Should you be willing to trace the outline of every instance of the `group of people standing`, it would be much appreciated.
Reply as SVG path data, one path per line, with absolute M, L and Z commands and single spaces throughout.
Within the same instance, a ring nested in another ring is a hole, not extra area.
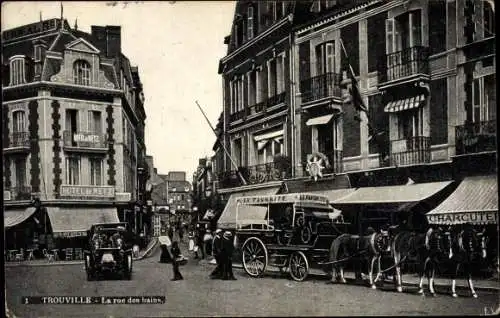
M 232 234 L 230 231 L 227 231 L 222 234 L 222 230 L 218 229 L 215 232 L 215 237 L 213 238 L 213 242 L 212 253 L 216 261 L 217 266 L 210 275 L 210 278 L 214 279 L 231 280 L 236 280 L 232 270 L 232 257 L 234 250 L 234 246 Z

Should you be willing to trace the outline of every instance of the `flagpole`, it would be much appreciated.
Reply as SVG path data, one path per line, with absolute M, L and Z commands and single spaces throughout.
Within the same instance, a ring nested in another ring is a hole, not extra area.
M 247 185 L 247 183 L 246 181 L 239 170 L 237 165 L 227 150 L 223 142 L 221 142 L 222 147 L 224 151 L 229 158 L 231 162 L 234 166 L 235 167 L 238 174 L 238 175 L 243 183 L 243 185 Z M 219 139 L 215 130 L 205 113 L 199 104 L 198 101 L 195 101 L 196 104 L 200 110 L 210 127 L 218 140 Z

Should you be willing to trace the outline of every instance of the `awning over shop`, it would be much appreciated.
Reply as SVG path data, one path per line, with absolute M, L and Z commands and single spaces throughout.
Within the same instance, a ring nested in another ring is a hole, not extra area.
M 262 189 L 257 189 L 234 193 L 230 197 L 217 223 L 218 227 L 225 229 L 232 229 L 236 228 L 236 208 L 237 206 L 236 199 L 240 197 L 247 196 L 270 195 L 276 194 L 280 188 L 279 186 Z M 247 224 L 255 222 L 260 222 L 266 218 L 267 207 L 244 205 L 240 205 L 238 211 L 238 224 Z
M 353 188 L 349 188 L 345 189 L 326 190 L 312 191 L 308 191 L 308 193 L 312 193 L 326 196 L 328 199 L 330 204 L 347 196 L 348 195 L 352 194 L 352 193 L 357 190 Z
M 385 112 L 389 112 L 389 113 L 402 111 L 416 108 L 420 106 L 425 100 L 425 95 L 417 95 L 419 96 L 415 96 L 399 100 L 393 101 L 388 103 L 384 109 Z
M 468 223 L 475 224 L 498 224 L 498 184 L 496 175 L 466 177 L 459 185 L 451 195 L 432 211 L 426 214 L 429 224 L 444 224 L 448 225 Z
M 319 116 L 321 117 L 310 118 L 306 123 L 307 126 L 322 125 L 329 123 L 332 119 L 334 115 L 332 114 L 328 114 L 330 115 Z
M 19 224 L 23 222 L 29 218 L 29 217 L 35 213 L 36 209 L 36 207 L 29 207 L 24 209 L 20 209 L 8 210 L 4 208 L 4 228 L 9 228 Z
M 370 187 L 360 188 L 348 195 L 331 203 L 335 207 L 339 207 L 357 204 L 361 205 L 386 204 L 393 204 L 391 203 L 403 204 L 419 202 L 428 198 L 439 192 L 452 183 L 452 181 L 447 181 L 443 182 L 438 182 L 414 184 L 395 186 Z
M 114 223 L 119 222 L 118 216 L 116 208 L 75 208 L 69 207 L 65 208 L 53 207 L 47 207 L 47 211 L 50 221 L 54 236 L 55 237 L 67 237 L 86 236 L 87 232 L 93 224 L 102 223 Z

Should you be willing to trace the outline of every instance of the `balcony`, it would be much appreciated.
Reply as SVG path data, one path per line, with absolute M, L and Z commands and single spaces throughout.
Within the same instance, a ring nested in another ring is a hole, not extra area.
M 430 141 L 430 137 L 416 136 L 405 139 L 395 140 L 391 141 L 390 165 L 395 166 L 416 165 L 421 164 L 430 163 L 431 159 Z
M 64 148 L 66 151 L 81 152 L 107 152 L 107 145 L 104 135 L 92 132 L 87 132 L 79 131 L 79 132 L 63 131 L 63 138 Z
M 7 144 L 4 144 L 4 153 L 30 152 L 30 139 L 29 132 L 12 132 L 9 136 Z
M 304 103 L 311 102 L 319 100 L 330 97 L 334 97 L 341 98 L 341 89 L 340 85 L 342 78 L 342 74 L 330 73 L 326 73 L 321 75 L 309 78 L 309 79 L 301 81 L 301 85 L 300 85 L 302 96 L 302 102 Z
M 386 61 L 379 65 L 379 88 L 382 88 L 412 79 L 418 80 L 421 79 L 429 79 L 429 51 L 428 47 L 416 46 L 392 53 L 386 55 Z
M 292 169 L 290 160 L 288 158 L 277 162 L 254 165 L 255 166 L 240 167 L 239 169 L 243 177 L 246 180 L 247 184 L 257 184 L 275 181 L 279 181 L 291 177 Z M 219 184 L 221 188 L 228 188 L 241 186 L 242 184 L 237 172 L 233 170 L 228 172 L 223 172 L 219 174 Z
M 243 110 L 239 111 L 238 111 L 230 115 L 230 121 L 233 122 L 235 121 L 244 119 L 245 115 L 245 111 Z
M 16 186 L 10 188 L 10 200 L 31 200 L 31 196 L 32 192 L 30 186 Z
M 458 155 L 478 153 L 482 152 L 495 151 L 497 150 L 496 137 L 497 132 L 496 127 L 496 120 L 489 120 L 491 121 L 486 121 L 457 126 L 455 131 L 456 141 L 456 154 Z
M 286 92 L 282 92 L 271 97 L 261 102 L 246 107 L 245 111 L 241 111 L 231 114 L 230 121 L 233 122 L 241 119 L 245 119 L 246 116 L 250 116 L 258 114 L 262 114 L 266 113 L 268 109 L 285 103 L 286 99 Z

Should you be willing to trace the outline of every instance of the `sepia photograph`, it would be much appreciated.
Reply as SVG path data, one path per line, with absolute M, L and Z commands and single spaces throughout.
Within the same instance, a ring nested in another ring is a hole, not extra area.
M 231 317 L 344 316 L 487 316 L 500 314 L 499 210 L 498 205 L 495 0 L 310 0 L 288 1 L 254 0 L 220 1 L 5 1 L 1 2 L 3 228 L 5 317 Z

